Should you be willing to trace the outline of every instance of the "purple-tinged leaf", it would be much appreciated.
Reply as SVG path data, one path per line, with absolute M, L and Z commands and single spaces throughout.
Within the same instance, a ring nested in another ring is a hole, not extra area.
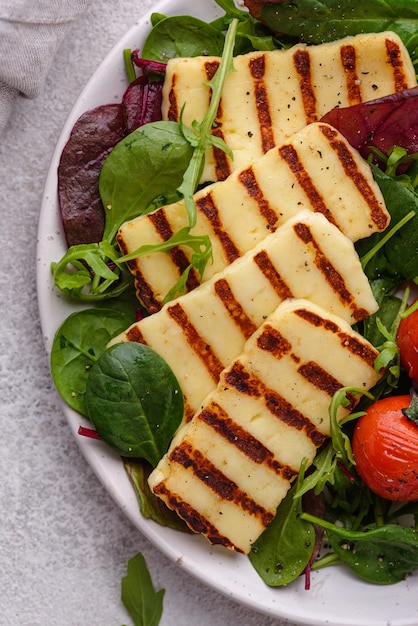
M 104 228 L 104 212 L 98 189 L 99 174 L 103 163 L 107 156 L 116 144 L 124 137 L 126 132 L 123 106 L 119 104 L 111 104 L 97 107 L 84 113 L 76 122 L 73 128 L 69 139 L 63 150 L 58 167 L 58 198 L 65 235 L 68 246 L 79 244 L 100 242 Z
M 124 93 L 122 101 L 124 109 L 126 126 L 129 134 L 144 124 L 161 120 L 162 118 L 161 112 L 162 92 L 163 82 L 150 82 L 144 74 L 131 83 Z
M 371 154 L 370 146 L 375 147 L 385 154 L 395 145 L 403 148 L 410 154 L 418 152 L 418 86 L 371 101 L 349 107 L 335 108 L 328 112 L 321 121 L 328 123 L 340 131 L 350 144 L 366 158 Z

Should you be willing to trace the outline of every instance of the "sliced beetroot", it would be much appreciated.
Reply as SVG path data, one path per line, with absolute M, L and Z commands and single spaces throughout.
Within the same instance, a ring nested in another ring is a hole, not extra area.
M 85 113 L 78 119 L 73 128 L 69 139 L 63 150 L 58 167 L 58 198 L 66 240 L 68 246 L 84 243 L 97 242 L 101 240 L 104 228 L 104 212 L 98 189 L 99 174 L 104 160 L 112 149 L 126 134 L 123 104 L 110 104 L 100 106 Z
M 159 81 L 150 82 L 145 75 L 138 78 L 128 86 L 123 96 L 122 102 L 124 107 L 126 125 L 128 133 L 132 132 L 142 125 L 162 119 L 161 108 L 163 82 Z
M 340 131 L 350 144 L 361 153 L 365 159 L 370 155 L 370 146 L 377 148 L 386 154 L 394 145 L 402 147 L 410 154 L 418 152 L 418 86 L 410 89 L 398 92 L 375 100 L 345 108 L 334 108 L 325 115 L 321 121 L 328 123 Z
M 150 59 L 146 59 L 140 56 L 140 50 L 136 49 L 132 51 L 131 58 L 133 62 L 137 67 L 141 69 L 144 75 L 148 75 L 153 72 L 156 73 L 160 73 L 163 79 L 166 69 L 166 64 L 160 61 Z

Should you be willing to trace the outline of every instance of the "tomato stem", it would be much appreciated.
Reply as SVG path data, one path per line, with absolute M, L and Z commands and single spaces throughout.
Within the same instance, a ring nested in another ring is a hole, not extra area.
M 418 396 L 417 392 L 413 389 L 411 389 L 410 396 L 410 403 L 408 407 L 402 410 L 403 415 L 409 420 L 418 425 Z

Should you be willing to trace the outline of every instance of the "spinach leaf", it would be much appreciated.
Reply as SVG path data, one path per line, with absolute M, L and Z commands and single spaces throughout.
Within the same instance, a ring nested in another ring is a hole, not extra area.
M 225 15 L 212 22 L 212 26 L 221 30 L 225 30 L 227 25 L 232 18 L 237 18 L 239 21 L 234 50 L 234 56 L 240 55 L 255 50 L 272 50 L 282 46 L 276 42 L 270 30 L 263 25 L 260 21 L 252 17 L 248 11 L 244 11 L 238 8 L 233 0 L 216 0 L 216 3 L 225 11 Z
M 132 321 L 121 312 L 105 309 L 87 309 L 72 314 L 66 319 L 56 332 L 52 346 L 50 361 L 53 380 L 56 387 L 63 400 L 72 408 L 85 416 L 88 415 L 85 400 L 85 392 L 90 368 L 105 350 L 108 342 L 115 336 L 127 328 Z
M 157 592 L 155 591 L 149 571 L 145 560 L 142 554 L 139 553 L 128 561 L 127 575 L 122 578 L 121 587 L 121 598 L 123 603 L 130 614 L 134 622 L 134 626 L 157 626 L 160 622 L 163 610 L 163 602 L 165 590 L 161 589 Z
M 356 249 L 360 257 L 364 257 L 386 234 L 388 230 L 392 228 L 407 216 L 410 212 L 415 213 L 414 217 L 410 220 L 387 241 L 384 246 L 368 263 L 365 267 L 365 271 L 369 279 L 373 280 L 380 277 L 388 277 L 399 283 L 405 280 L 413 279 L 418 276 L 418 256 L 416 252 L 418 248 L 418 195 L 399 180 L 389 176 L 376 166 L 372 165 L 373 175 L 381 190 L 388 210 L 391 216 L 391 222 L 386 230 L 382 233 L 376 233 L 371 236 L 356 243 Z
M 376 584 L 391 584 L 399 582 L 418 568 L 418 536 L 417 531 L 410 528 L 393 524 L 388 524 L 368 530 L 360 531 L 352 531 L 329 523 L 308 514 L 303 514 L 302 517 L 325 528 L 331 546 L 342 562 L 363 579 Z
M 136 494 L 141 513 L 145 518 L 153 520 L 162 526 L 166 526 L 184 532 L 192 532 L 181 518 L 174 511 L 170 510 L 162 500 L 154 495 L 149 486 L 148 481 L 148 477 L 153 469 L 148 462 L 142 459 L 125 459 L 123 461 L 125 470 Z
M 181 389 L 172 371 L 163 358 L 147 346 L 137 343 L 127 342 L 114 345 L 104 352 L 92 367 L 87 381 L 86 394 L 86 403 L 89 416 L 101 438 L 123 456 L 144 458 L 154 467 L 166 451 L 169 443 L 183 417 L 184 404 Z
M 358 326 L 359 331 L 373 346 L 378 347 L 385 341 L 385 337 L 382 333 L 380 323 L 389 331 L 396 320 L 399 314 L 402 303 L 401 299 L 393 294 L 393 288 L 397 286 L 390 279 L 378 278 L 369 282 L 374 296 L 379 306 L 378 311 L 361 322 Z
M 301 502 L 300 497 L 295 497 L 295 493 L 298 487 L 297 483 L 290 490 L 278 508 L 276 516 L 268 527 L 253 545 L 252 549 L 249 555 L 249 559 L 255 569 L 264 582 L 270 586 L 280 586 L 288 584 L 302 573 L 310 560 L 315 544 L 315 533 L 314 526 L 301 518 Z
M 179 186 L 193 153 L 191 146 L 185 138 L 175 122 L 157 121 L 140 127 L 117 144 L 103 163 L 99 181 L 99 189 L 106 215 L 105 229 L 103 238 L 111 242 L 124 221 L 148 212 L 148 207 L 157 196 L 163 200 L 165 194 Z
M 360 33 L 377 32 L 388 30 L 396 32 L 402 39 L 409 50 L 410 54 L 414 55 L 418 44 L 418 4 L 413 0 L 353 0 L 348 4 L 339 0 L 284 0 L 280 2 L 269 2 L 261 3 L 257 0 L 246 0 L 245 4 L 253 11 L 260 11 L 262 20 L 275 32 L 286 34 L 310 43 L 319 43 L 333 41 L 346 36 Z
M 157 21 L 148 36 L 142 49 L 142 58 L 164 62 L 173 57 L 219 56 L 223 53 L 224 38 L 223 34 L 209 24 L 195 17 L 184 15 L 163 18 Z

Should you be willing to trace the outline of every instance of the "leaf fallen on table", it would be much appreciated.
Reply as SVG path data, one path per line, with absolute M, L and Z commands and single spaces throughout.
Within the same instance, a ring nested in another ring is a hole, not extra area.
M 161 619 L 163 608 L 163 601 L 165 589 L 155 591 L 149 571 L 145 560 L 142 554 L 139 553 L 128 561 L 127 575 L 122 578 L 121 589 L 121 597 L 122 601 L 134 622 L 134 626 L 158 626 Z

